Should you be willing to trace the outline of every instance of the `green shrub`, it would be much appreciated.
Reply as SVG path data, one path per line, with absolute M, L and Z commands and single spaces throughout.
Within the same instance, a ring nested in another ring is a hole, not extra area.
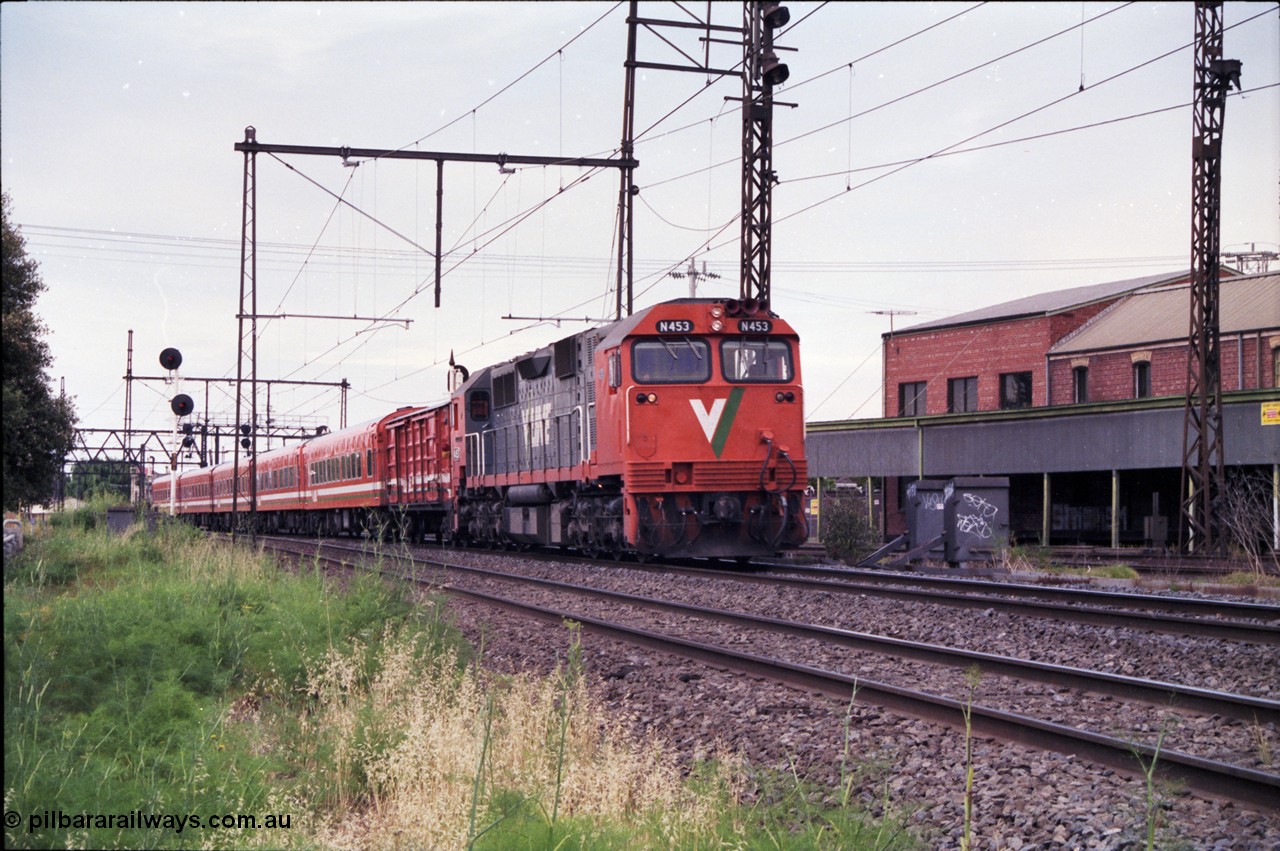
M 855 564 L 878 547 L 876 531 L 868 521 L 865 497 L 851 494 L 827 494 L 822 501 L 820 524 L 821 541 L 833 558 Z

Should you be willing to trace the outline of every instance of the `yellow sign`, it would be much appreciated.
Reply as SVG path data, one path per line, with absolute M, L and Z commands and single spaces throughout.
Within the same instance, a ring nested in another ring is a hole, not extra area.
M 1280 425 L 1280 402 L 1263 402 L 1261 405 L 1261 425 Z

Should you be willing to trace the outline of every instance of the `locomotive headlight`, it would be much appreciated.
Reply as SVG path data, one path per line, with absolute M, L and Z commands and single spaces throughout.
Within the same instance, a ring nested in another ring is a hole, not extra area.
M 710 327 L 713 332 L 719 332 L 723 330 L 723 322 L 718 319 L 711 321 Z
M 717 304 L 713 306 L 710 310 L 710 314 L 713 319 L 718 319 L 722 317 L 724 313 L 723 307 Z

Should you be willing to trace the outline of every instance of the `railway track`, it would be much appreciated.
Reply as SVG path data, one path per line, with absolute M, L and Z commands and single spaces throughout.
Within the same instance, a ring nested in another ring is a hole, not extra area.
M 459 564 L 425 560 L 383 552 L 377 556 L 382 570 L 390 575 L 431 584 L 482 603 L 557 623 L 570 618 L 592 633 L 817 692 L 842 700 L 856 699 L 954 728 L 963 726 L 967 709 L 975 734 L 1082 757 L 1127 772 L 1141 771 L 1143 763 L 1158 764 L 1161 774 L 1203 795 L 1228 798 L 1260 808 L 1274 808 L 1280 797 L 1280 775 L 1215 758 L 1177 751 L 1064 723 L 1052 707 L 1035 717 L 1000 706 L 975 704 L 971 685 L 967 698 L 953 673 L 950 686 L 927 692 L 863 675 L 864 667 L 842 670 L 840 662 L 814 664 L 847 651 L 909 660 L 911 664 L 983 671 L 982 675 L 1008 681 L 1003 688 L 1016 706 L 1029 681 L 1123 702 L 1140 701 L 1166 711 L 1229 718 L 1257 728 L 1280 723 L 1280 704 L 1269 699 L 971 651 L 750 613 Z M 366 545 L 302 544 L 302 555 L 330 552 L 327 557 L 350 565 L 370 554 Z M 731 580 L 804 588 L 809 593 L 831 593 L 831 581 L 731 575 Z M 800 659 L 779 658 L 771 651 L 780 635 L 788 636 L 787 649 L 805 645 Z M 1037 608 L 1029 611 L 1040 617 L 1063 615 L 1058 609 Z M 299 541 L 263 542 L 297 552 Z M 940 679 L 917 668 L 912 682 Z M 1161 625 L 1142 628 L 1170 630 L 1169 616 L 1159 616 Z M 741 631 L 725 641 L 724 625 Z M 719 582 L 726 574 L 712 572 Z
M 737 565 L 728 569 L 668 563 L 664 564 L 626 564 L 627 569 L 760 585 L 784 585 L 795 589 L 860 596 L 871 595 L 903 601 L 1000 611 L 1105 626 L 1125 626 L 1180 635 L 1194 635 L 1263 644 L 1280 644 L 1280 605 L 1207 598 L 1102 591 L 1067 587 L 1047 586 L 815 566 L 766 564 L 749 571 Z M 523 554 L 521 558 L 596 566 L 600 563 L 591 559 L 534 552 Z M 434 550 L 432 557 L 462 555 L 469 551 Z
M 1126 564 L 1140 574 L 1185 577 L 1220 577 L 1236 572 L 1249 570 L 1251 566 L 1245 561 L 1214 556 L 1173 553 L 1127 548 L 1112 549 L 1108 547 L 1090 546 L 1055 546 L 1044 551 L 1055 563 L 1080 567 Z M 1270 567 L 1273 572 L 1280 571 L 1280 565 L 1273 562 Z

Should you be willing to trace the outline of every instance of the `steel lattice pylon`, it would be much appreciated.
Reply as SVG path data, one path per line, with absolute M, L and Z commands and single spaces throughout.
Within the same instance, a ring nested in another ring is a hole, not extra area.
M 243 190 L 242 242 L 240 286 L 240 307 L 238 315 L 238 351 L 236 385 L 236 423 L 243 427 L 245 402 L 245 360 L 249 361 L 249 395 L 248 404 L 250 429 L 245 438 L 249 444 L 246 448 L 249 461 L 247 503 L 249 516 L 248 527 L 252 539 L 256 539 L 256 459 L 257 393 L 256 348 L 257 344 L 256 265 L 256 151 L 246 149 Z M 241 498 L 240 453 L 241 443 L 237 441 L 233 455 L 232 514 L 232 535 L 237 533 Z M 256 142 L 256 130 L 251 126 L 245 129 L 245 144 Z
M 773 26 L 765 22 L 765 6 L 777 5 L 746 1 L 743 5 L 742 198 L 740 278 L 740 297 L 745 303 L 753 299 L 763 311 L 768 309 L 771 295 L 771 189 L 777 178 L 772 163 L 773 84 L 770 72 L 778 63 L 773 51 Z
M 1197 0 L 1195 10 L 1195 51 L 1192 157 L 1192 209 L 1190 306 L 1187 382 L 1181 486 L 1180 542 L 1187 551 L 1210 552 L 1222 549 L 1225 539 L 1220 504 L 1225 481 L 1222 423 L 1219 341 L 1219 280 L 1222 134 L 1227 91 L 1231 84 L 1239 85 L 1240 61 L 1222 59 L 1223 24 L 1221 3 Z

